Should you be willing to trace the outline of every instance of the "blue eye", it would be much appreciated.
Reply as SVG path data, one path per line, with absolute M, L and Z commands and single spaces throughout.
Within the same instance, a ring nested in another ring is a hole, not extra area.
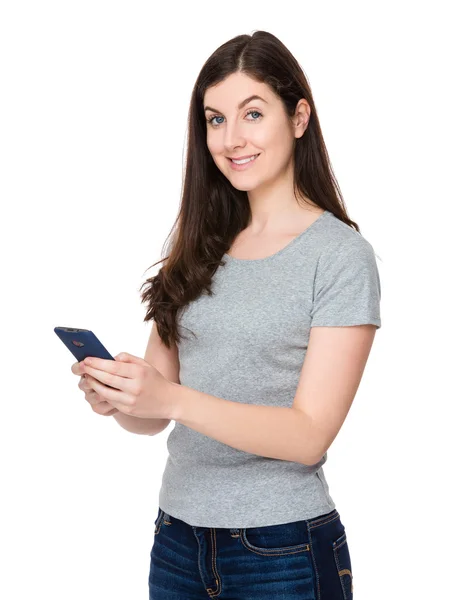
M 215 115 L 207 119 L 207 122 L 211 124 L 213 127 L 217 127 L 222 123 L 214 124 L 213 121 L 215 119 L 223 119 L 224 117 L 219 116 Z M 251 121 L 255 121 L 260 120 L 260 119 L 263 115 L 259 111 L 251 110 L 247 112 L 245 116 L 247 116 L 250 114 L 255 114 L 259 115 L 259 117 L 252 119 L 249 120 Z
M 221 119 L 219 118 L 223 119 L 223 117 L 218 116 L 214 116 L 212 117 L 208 119 L 207 118 L 207 122 L 213 125 L 213 126 L 217 126 L 218 125 L 213 123 L 212 121 L 215 119 Z

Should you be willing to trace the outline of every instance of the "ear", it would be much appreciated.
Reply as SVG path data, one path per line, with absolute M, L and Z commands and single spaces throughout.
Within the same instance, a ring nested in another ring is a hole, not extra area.
M 293 119 L 294 130 L 294 134 L 296 138 L 301 138 L 307 128 L 309 122 L 311 109 L 307 101 L 303 98 L 298 101 Z

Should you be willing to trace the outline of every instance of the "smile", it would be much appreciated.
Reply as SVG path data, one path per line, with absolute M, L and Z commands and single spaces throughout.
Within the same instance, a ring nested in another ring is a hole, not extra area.
M 240 171 L 250 168 L 260 154 L 261 153 L 259 153 L 250 158 L 246 159 L 239 164 L 240 163 L 234 163 L 233 160 L 228 158 L 230 165 L 233 170 Z

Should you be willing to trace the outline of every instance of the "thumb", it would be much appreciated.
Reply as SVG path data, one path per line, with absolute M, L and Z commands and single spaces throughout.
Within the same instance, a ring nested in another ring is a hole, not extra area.
M 115 357 L 113 357 L 121 362 L 126 362 L 130 363 L 139 364 L 143 366 L 148 364 L 145 360 L 141 358 L 128 353 L 122 352 Z

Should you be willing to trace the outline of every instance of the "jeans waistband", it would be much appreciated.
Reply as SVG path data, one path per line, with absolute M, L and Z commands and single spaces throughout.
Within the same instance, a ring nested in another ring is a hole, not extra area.
M 330 512 L 311 519 L 304 520 L 303 523 L 311 528 L 315 528 L 324 525 L 340 516 L 336 508 Z M 161 518 L 165 523 L 166 525 L 170 525 L 173 523 L 171 521 L 173 517 L 161 509 Z M 226 529 L 230 531 L 231 535 L 238 535 L 241 529 L 237 528 L 219 528 L 222 529 Z M 214 529 L 212 528 L 202 527 L 196 526 L 190 526 L 195 530 L 201 530 Z

